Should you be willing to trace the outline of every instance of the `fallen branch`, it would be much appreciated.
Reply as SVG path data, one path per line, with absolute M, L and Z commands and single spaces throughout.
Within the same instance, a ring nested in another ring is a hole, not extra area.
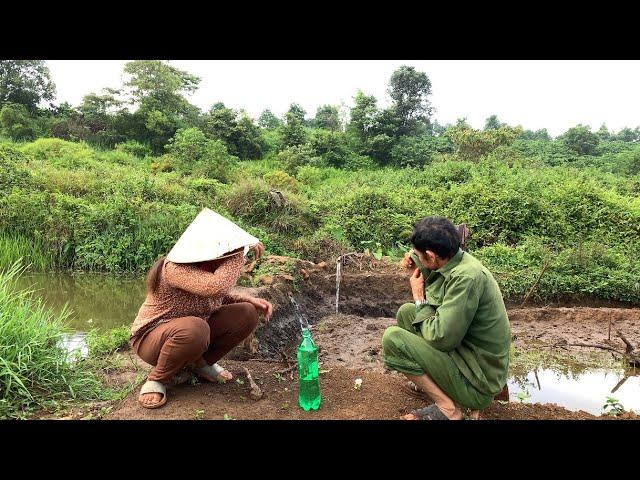
M 246 367 L 242 367 L 245 373 L 251 389 L 250 392 L 250 397 L 255 400 L 259 400 L 263 397 L 263 393 L 259 386 L 255 382 L 252 377 L 249 371 Z
M 631 354 L 635 349 L 635 348 L 631 342 L 629 342 L 619 330 L 616 330 L 617 335 L 622 339 L 626 346 L 626 352 L 627 354 Z
M 618 353 L 619 354 L 624 356 L 624 353 L 614 348 L 601 345 L 594 344 L 576 343 L 572 343 L 570 344 L 565 344 L 568 346 L 576 346 L 593 348 L 597 348 L 606 350 Z
M 281 375 L 289 372 L 294 370 L 297 366 L 298 365 L 293 365 L 281 370 L 280 370 L 275 373 L 281 374 Z
M 530 296 L 538 285 L 541 279 L 549 264 L 549 261 L 546 261 L 536 281 L 532 286 L 528 292 L 520 306 L 520 308 L 524 307 Z

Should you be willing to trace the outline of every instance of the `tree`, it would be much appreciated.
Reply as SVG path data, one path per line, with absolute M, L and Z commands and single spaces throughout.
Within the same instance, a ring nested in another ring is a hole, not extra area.
M 486 119 L 485 124 L 484 130 L 497 129 L 504 125 L 499 121 L 496 115 L 492 115 Z
M 483 130 L 476 130 L 462 124 L 459 124 L 450 128 L 445 132 L 445 136 L 450 139 L 454 146 L 459 157 L 464 160 L 477 161 L 500 146 L 505 146 L 509 145 L 522 133 L 522 129 L 518 127 L 503 126 L 497 129 Z
M 349 124 L 348 129 L 361 142 L 365 142 L 371 131 L 376 124 L 376 118 L 378 114 L 376 97 L 365 95 L 360 89 L 354 97 L 354 105 L 351 109 L 350 115 L 351 119 Z
M 611 139 L 624 142 L 636 142 L 640 140 L 640 128 L 633 130 L 627 127 L 622 128 L 617 134 L 613 135 Z
M 325 105 L 318 107 L 315 118 L 316 127 L 325 129 L 327 130 L 336 131 L 340 130 L 341 127 L 338 108 L 336 106 L 328 105 Z
M 551 137 L 546 129 L 541 129 L 536 131 L 529 130 L 525 130 L 519 135 L 518 139 L 523 140 L 530 140 L 534 141 L 538 140 L 543 141 L 551 141 Z
M 131 103 L 137 103 L 139 107 L 135 114 L 142 118 L 142 122 L 148 133 L 148 138 L 138 140 L 147 140 L 158 153 L 178 129 L 198 123 L 199 109 L 188 102 L 184 95 L 194 92 L 197 88 L 200 81 L 199 77 L 178 69 L 162 61 L 152 60 L 136 60 L 126 64 L 123 72 L 129 76 L 125 84 L 131 99 Z
M 611 135 L 608 129 L 604 123 L 603 123 L 599 130 L 596 133 L 596 134 L 600 140 L 601 141 L 608 141 L 611 139 Z
M 389 85 L 388 92 L 393 102 L 392 107 L 400 122 L 400 129 L 398 133 L 401 135 L 411 134 L 415 128 L 417 123 L 429 123 L 433 111 L 428 98 L 431 93 L 431 83 L 426 73 L 417 71 L 414 67 L 406 66 L 402 66 L 394 71 L 391 77 Z
M 52 102 L 55 96 L 55 86 L 50 77 L 50 72 L 44 61 L 40 60 L 0 60 L 0 107 L 8 103 L 23 105 L 30 113 L 34 113 L 42 101 Z
M 8 103 L 0 108 L 0 127 L 3 134 L 15 140 L 30 140 L 35 139 L 38 133 L 35 121 L 31 116 L 25 105 Z
M 589 127 L 582 125 L 578 125 L 575 127 L 571 128 L 558 138 L 560 139 L 565 146 L 579 155 L 595 155 L 599 142 L 599 136 L 591 132 Z
M 288 111 L 285 115 L 285 124 L 281 127 L 282 145 L 284 148 L 302 145 L 306 142 L 306 133 L 303 122 L 298 114 Z
M 289 113 L 299 120 L 303 125 L 305 122 L 305 118 L 306 112 L 300 105 L 296 103 L 292 103 L 287 113 Z
M 261 114 L 257 122 L 260 127 L 268 130 L 272 130 L 277 128 L 282 125 L 282 121 L 272 113 L 269 109 L 265 109 Z
M 253 159 L 260 158 L 266 147 L 262 138 L 259 128 L 255 125 L 250 117 L 245 113 L 238 118 L 238 112 L 232 109 L 228 108 L 222 103 L 216 103 L 204 118 L 203 129 L 208 138 L 219 140 L 223 142 L 231 155 L 237 156 L 241 159 Z

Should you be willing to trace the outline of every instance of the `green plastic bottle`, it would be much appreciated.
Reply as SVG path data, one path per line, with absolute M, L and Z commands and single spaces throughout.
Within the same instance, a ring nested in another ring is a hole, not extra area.
M 300 407 L 306 411 L 319 409 L 321 401 L 318 367 L 318 352 L 308 329 L 302 329 L 302 340 L 297 350 L 297 357 L 299 381 L 299 387 L 298 398 Z

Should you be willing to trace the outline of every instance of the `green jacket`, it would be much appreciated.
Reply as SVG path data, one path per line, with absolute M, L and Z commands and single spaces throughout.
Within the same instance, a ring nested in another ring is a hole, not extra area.
M 458 368 L 471 384 L 482 393 L 493 395 L 498 394 L 507 382 L 511 336 L 510 325 L 500 289 L 492 275 L 482 263 L 467 252 L 460 250 L 441 268 L 434 271 L 425 270 L 414 253 L 413 258 L 425 277 L 425 297 L 428 303 L 419 307 L 413 324 L 419 324 L 422 335 L 432 347 L 449 354 Z

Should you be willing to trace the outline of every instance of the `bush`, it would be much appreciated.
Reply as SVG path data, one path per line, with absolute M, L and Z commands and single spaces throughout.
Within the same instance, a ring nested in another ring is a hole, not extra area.
M 446 137 L 436 137 L 429 135 L 424 135 L 419 137 L 409 136 L 401 137 L 397 144 L 391 149 L 391 164 L 402 167 L 418 167 L 431 163 L 437 153 L 452 153 L 454 147 Z
M 511 145 L 522 131 L 521 127 L 515 127 L 503 126 L 496 129 L 482 130 L 475 130 L 465 125 L 457 125 L 446 130 L 444 134 L 453 144 L 459 157 L 464 160 L 474 161 L 478 161 L 484 156 L 500 146 Z
M 0 110 L 0 130 L 3 135 L 15 140 L 30 140 L 36 138 L 39 132 L 36 119 L 32 118 L 28 111 L 23 105 L 13 104 L 5 104 Z
M 28 160 L 20 151 L 9 145 L 0 143 L 0 191 L 4 190 L 8 190 L 13 187 L 26 186 L 30 180 L 30 174 L 24 167 Z
M 0 273 L 0 359 L 2 366 L 0 370 L 0 418 L 25 418 L 37 408 L 53 408 L 60 402 L 74 399 L 79 400 L 96 400 L 105 396 L 105 391 L 98 379 L 80 362 L 73 364 L 71 355 L 63 348 L 62 343 L 71 332 L 65 324 L 68 313 L 54 314 L 51 310 L 44 307 L 42 301 L 33 299 L 28 292 L 18 291 L 16 281 L 21 272 L 20 266 L 16 265 L 7 271 Z
M 227 148 L 221 140 L 210 140 L 197 128 L 179 129 L 170 141 L 166 149 L 180 170 L 197 176 L 201 176 L 225 182 L 230 179 L 232 170 L 237 160 L 234 156 L 229 155 Z M 156 167 L 156 171 L 161 168 Z
M 280 170 L 274 170 L 263 175 L 263 178 L 267 184 L 271 187 L 278 189 L 283 189 L 288 190 L 292 192 L 297 193 L 299 189 L 299 184 L 297 180 L 289 175 L 285 172 Z
M 561 141 L 571 150 L 580 155 L 593 155 L 596 153 L 599 142 L 599 137 L 594 132 L 593 134 L 587 126 L 579 125 L 570 129 L 558 138 Z
M 119 350 L 127 348 L 129 344 L 130 332 L 130 326 L 120 326 L 103 333 L 100 333 L 96 328 L 87 333 L 86 339 L 89 355 L 93 357 L 104 357 L 112 354 Z
M 288 173 L 292 175 L 296 174 L 298 168 L 306 165 L 323 166 L 323 162 L 319 157 L 315 156 L 313 150 L 307 145 L 299 145 L 297 146 L 289 147 L 279 152 L 277 159 L 282 165 L 284 170 Z
M 150 147 L 135 140 L 126 140 L 128 141 L 116 144 L 116 150 L 118 150 L 134 156 L 138 158 L 143 158 L 152 154 L 152 151 Z

